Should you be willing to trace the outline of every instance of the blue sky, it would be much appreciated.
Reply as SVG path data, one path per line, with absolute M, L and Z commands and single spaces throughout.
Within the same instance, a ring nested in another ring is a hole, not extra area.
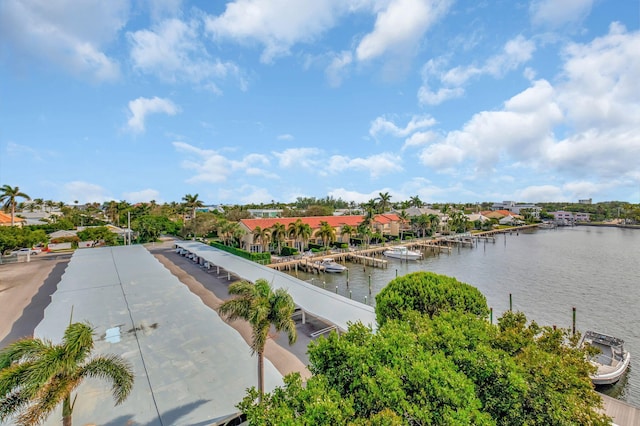
M 18 187 L 32 197 L 82 203 L 114 200 L 171 202 L 196 192 L 205 203 L 242 204 L 331 196 L 361 203 L 388 191 L 396 202 L 417 195 L 425 202 L 540 201 L 617 200 L 640 203 L 640 3 L 636 0 L 496 0 L 490 1 L 432 0 L 269 0 L 203 1 L 3 0 L 0 4 L 0 183 Z

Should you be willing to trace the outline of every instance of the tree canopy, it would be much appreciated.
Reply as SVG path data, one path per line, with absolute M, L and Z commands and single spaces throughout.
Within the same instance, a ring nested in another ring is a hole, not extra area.
M 388 319 L 403 319 L 408 311 L 417 311 L 431 317 L 443 311 L 450 310 L 456 310 L 470 313 L 480 316 L 487 316 L 489 312 L 484 295 L 474 287 L 450 277 L 429 272 L 415 272 L 393 279 L 376 297 L 376 312 L 378 324 L 382 324 Z
M 524 313 L 506 312 L 495 325 L 485 320 L 486 302 L 476 289 L 451 278 L 432 274 L 409 274 L 389 284 L 392 290 L 380 298 L 378 316 L 383 319 L 377 331 L 356 322 L 343 334 L 333 333 L 310 343 L 308 351 L 312 376 L 304 386 L 298 375 L 287 376 L 284 386 L 256 401 L 257 392 L 253 388 L 238 406 L 246 415 L 250 424 L 265 425 L 291 424 L 416 425 L 610 425 L 610 419 L 601 413 L 602 402 L 592 386 L 589 375 L 594 369 L 585 359 L 585 350 L 577 347 L 577 336 L 571 336 L 569 330 L 540 327 L 534 322 L 528 323 Z M 398 305 L 396 297 L 406 296 L 410 303 Z M 384 313 L 398 308 L 398 316 Z

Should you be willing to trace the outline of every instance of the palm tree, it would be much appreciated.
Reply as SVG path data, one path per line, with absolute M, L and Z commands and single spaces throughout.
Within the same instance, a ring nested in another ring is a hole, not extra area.
M 398 216 L 400 220 L 400 227 L 401 225 L 400 234 L 400 240 L 403 240 L 404 232 L 406 225 L 406 224 L 409 220 L 409 217 L 406 211 L 403 209 Z
M 311 227 L 308 223 L 304 223 L 301 228 L 299 232 L 300 232 L 300 237 L 302 241 L 303 247 L 308 247 L 308 243 L 313 233 L 313 229 Z
M 13 227 L 15 223 L 15 218 L 16 198 L 23 198 L 27 200 L 31 200 L 30 196 L 20 191 L 18 187 L 11 187 L 5 183 L 0 189 L 0 203 L 4 203 L 3 208 L 6 212 L 6 210 L 10 210 L 11 214 L 11 226 Z
M 252 354 L 258 354 L 258 389 L 261 400 L 264 392 L 264 350 L 272 324 L 277 331 L 284 331 L 288 334 L 289 345 L 295 343 L 297 336 L 295 322 L 291 319 L 295 309 L 294 301 L 284 288 L 273 291 L 268 281 L 264 279 L 258 279 L 255 284 L 245 281 L 235 282 L 229 286 L 229 294 L 238 296 L 222 303 L 219 309 L 219 314 L 228 320 L 243 319 L 249 322 L 253 330 L 251 346 Z
M 182 201 L 184 201 L 185 206 L 190 209 L 191 215 L 191 219 L 194 220 L 196 216 L 196 211 L 197 207 L 201 207 L 203 206 L 203 202 L 202 201 L 198 199 L 198 194 L 196 193 L 195 195 L 187 194 L 182 198 Z
M 268 228 L 261 228 L 260 226 L 256 226 L 253 231 L 253 235 L 256 240 L 260 242 L 261 247 L 261 251 L 265 251 L 265 247 L 268 243 L 270 237 L 270 233 Z
M 291 222 L 288 226 L 287 229 L 287 233 L 289 237 L 294 239 L 296 247 L 298 250 L 302 251 L 302 246 L 298 244 L 298 240 L 300 237 L 300 233 L 302 229 L 304 224 L 301 219 L 297 219 L 295 222 Z
M 342 242 L 346 242 L 342 238 L 342 237 L 346 237 L 347 243 L 351 242 L 350 241 L 350 237 L 355 234 L 357 232 L 356 228 L 350 225 L 346 224 L 341 227 L 341 231 L 340 232 L 341 236 Z
M 285 225 L 278 222 L 276 222 L 271 228 L 272 241 L 276 242 L 278 247 L 278 254 L 282 253 L 281 252 L 281 248 L 282 242 L 286 237 L 286 229 Z
M 107 379 L 112 382 L 112 393 L 117 406 L 125 400 L 133 387 L 134 378 L 131 367 L 126 361 L 115 355 L 89 357 L 94 347 L 91 326 L 81 323 L 75 323 L 68 325 L 61 343 L 56 345 L 48 341 L 35 338 L 27 338 L 14 342 L 0 351 L 0 421 L 17 414 L 16 425 L 40 425 L 58 405 L 62 403 L 63 426 L 71 426 L 73 409 L 77 395 L 72 398 L 72 392 L 88 377 Z
M 387 212 L 387 208 L 389 204 L 391 197 L 391 196 L 388 191 L 384 193 L 380 192 L 379 195 L 376 199 L 378 203 L 380 211 L 380 213 L 384 213 Z
M 421 208 L 424 204 L 417 194 L 416 196 L 412 196 L 409 201 L 412 206 L 419 208 Z
M 325 221 L 320 221 L 320 228 L 316 231 L 316 235 L 322 239 L 324 248 L 328 247 L 330 243 L 335 241 L 336 237 L 336 231 L 329 223 Z

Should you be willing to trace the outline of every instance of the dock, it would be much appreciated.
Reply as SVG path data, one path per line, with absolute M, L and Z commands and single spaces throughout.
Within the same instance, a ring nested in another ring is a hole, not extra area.
M 614 425 L 621 426 L 640 426 L 640 409 L 627 403 L 600 393 L 603 401 L 604 410 L 605 414 L 613 419 Z

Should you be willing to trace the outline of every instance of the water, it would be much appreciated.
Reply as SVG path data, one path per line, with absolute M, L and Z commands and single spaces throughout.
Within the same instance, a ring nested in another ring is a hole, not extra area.
M 494 320 L 509 308 L 509 294 L 512 295 L 513 309 L 524 312 L 529 320 L 534 320 L 541 325 L 555 325 L 566 328 L 572 327 L 572 306 L 577 308 L 576 328 L 583 331 L 589 329 L 623 338 L 632 356 L 631 366 L 626 377 L 614 386 L 598 390 L 640 407 L 640 368 L 634 368 L 634 361 L 640 358 L 640 230 L 581 226 L 498 235 L 494 243 L 480 241 L 475 247 L 453 248 L 450 254 L 436 254 L 426 249 L 424 259 L 408 263 L 390 259 L 386 270 L 349 263 L 349 288 L 346 274 L 329 274 L 313 275 L 299 272 L 298 277 L 335 293 L 337 285 L 339 294 L 374 305 L 376 294 L 393 278 L 411 272 L 423 270 L 451 276 L 476 287 L 486 296 L 488 304 L 494 311 Z

